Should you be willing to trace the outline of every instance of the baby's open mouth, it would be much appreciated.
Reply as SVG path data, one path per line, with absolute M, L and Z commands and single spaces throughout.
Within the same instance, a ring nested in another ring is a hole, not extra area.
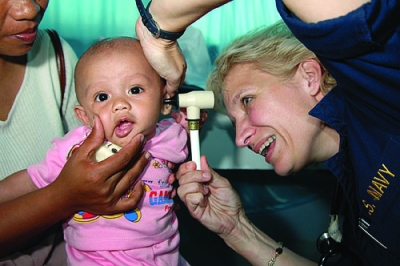
M 117 137 L 121 138 L 127 136 L 131 131 L 133 127 L 133 122 L 132 122 L 128 120 L 121 120 L 115 128 L 115 133 Z

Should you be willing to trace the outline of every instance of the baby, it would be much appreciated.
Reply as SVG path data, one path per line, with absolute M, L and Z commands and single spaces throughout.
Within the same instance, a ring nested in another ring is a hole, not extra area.
M 146 143 L 144 149 L 149 151 L 153 157 L 140 179 L 144 186 L 145 193 L 137 207 L 129 212 L 112 215 L 96 215 L 82 211 L 77 213 L 63 225 L 69 265 L 104 265 L 108 263 L 114 265 L 189 265 L 179 254 L 179 243 L 178 222 L 173 209 L 173 201 L 170 197 L 172 187 L 167 181 L 170 171 L 167 165 L 167 161 L 178 164 L 184 161 L 188 155 L 186 130 L 172 119 L 165 119 L 158 122 L 160 114 L 169 114 L 171 106 L 163 104 L 163 100 L 166 95 L 165 82 L 150 65 L 144 56 L 139 40 L 127 37 L 101 40 L 88 49 L 78 61 L 75 72 L 76 94 L 80 105 L 75 107 L 75 114 L 84 125 L 74 129 L 61 138 L 53 140 L 52 147 L 43 161 L 15 174 L 25 178 L 26 192 L 46 186 L 55 180 L 68 159 L 89 135 L 94 124 L 94 117 L 98 116 L 104 128 L 106 141 L 104 145 L 107 153 L 97 152 L 97 160 L 102 160 L 116 152 L 139 133 L 145 135 Z M 2 190 L 12 190 L 8 185 L 13 182 L 1 182 Z M 124 196 L 129 197 L 134 185 Z

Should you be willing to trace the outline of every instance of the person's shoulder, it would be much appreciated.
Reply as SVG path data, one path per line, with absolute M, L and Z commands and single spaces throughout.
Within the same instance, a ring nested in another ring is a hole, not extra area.
M 167 119 L 162 119 L 157 125 L 157 129 L 159 133 L 161 133 L 166 131 L 169 133 L 174 132 L 176 132 L 171 134 L 178 134 L 181 132 L 186 132 L 184 128 L 173 119 L 171 118 L 165 118 Z
M 39 29 L 37 35 L 37 37 L 35 41 L 34 46 L 32 49 L 33 51 L 34 49 L 33 53 L 48 53 L 49 49 L 50 49 L 54 50 L 54 46 L 51 40 L 51 38 L 49 34 L 46 29 Z M 69 43 L 64 39 L 60 33 L 56 31 L 61 43 L 66 64 L 76 65 L 75 64 L 77 60 L 77 57 L 75 52 Z
M 64 138 L 70 139 L 69 138 L 81 139 L 85 139 L 90 135 L 91 131 L 92 130 L 88 127 L 83 125 L 81 125 L 74 128 L 70 130 L 70 131 L 65 134 Z
M 164 127 L 168 127 L 172 125 L 177 124 L 175 120 L 171 118 L 166 118 L 161 120 L 157 123 L 157 127 L 161 127 L 160 128 Z
M 31 50 L 30 50 L 29 54 L 34 58 L 38 55 L 44 54 L 49 49 L 50 45 L 50 38 L 46 32 L 44 30 L 40 29 L 37 32 L 37 36 Z

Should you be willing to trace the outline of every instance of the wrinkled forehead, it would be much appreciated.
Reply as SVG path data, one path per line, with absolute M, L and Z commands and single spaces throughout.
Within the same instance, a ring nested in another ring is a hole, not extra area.
M 246 93 L 247 89 L 245 88 L 231 87 L 226 87 L 222 88 L 220 96 L 221 100 L 226 112 L 228 113 L 232 110 L 238 108 L 241 103 L 241 99 L 242 99 L 244 93 Z
M 230 97 L 228 96 L 233 93 L 231 91 L 230 74 L 234 65 L 233 65 L 228 68 L 225 68 L 222 72 L 221 69 L 219 71 L 215 70 L 214 71 L 210 76 L 209 84 L 208 85 L 214 93 L 215 95 L 215 100 L 216 104 L 215 107 L 216 111 L 226 114 L 226 109 L 225 105 L 226 97 Z
M 235 104 L 239 101 L 240 95 L 246 91 L 249 83 L 248 77 L 254 69 L 251 64 L 236 64 L 231 67 L 225 76 L 223 81 L 220 87 L 220 94 L 225 105 L 229 103 L 233 103 Z

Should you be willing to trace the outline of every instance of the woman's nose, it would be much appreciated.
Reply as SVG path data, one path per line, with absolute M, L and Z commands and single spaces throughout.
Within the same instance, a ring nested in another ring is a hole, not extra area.
M 238 147 L 246 147 L 250 145 L 251 143 L 250 144 L 251 135 L 252 137 L 254 131 L 249 125 L 242 122 L 237 122 L 235 126 L 236 132 L 235 142 Z
M 21 0 L 17 1 L 12 1 L 14 2 L 11 9 L 10 8 L 10 13 L 15 20 L 36 20 L 40 21 L 42 16 L 44 12 L 44 9 L 42 13 L 41 10 L 41 6 L 35 1 L 37 0 Z

